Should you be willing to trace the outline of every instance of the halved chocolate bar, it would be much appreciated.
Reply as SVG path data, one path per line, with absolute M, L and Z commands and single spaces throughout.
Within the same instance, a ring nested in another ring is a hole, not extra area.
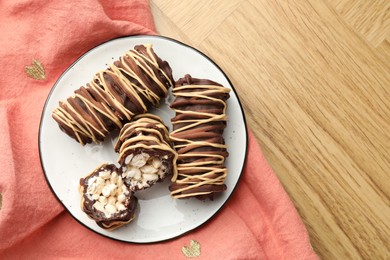
M 134 218 L 137 205 L 137 199 L 122 178 L 120 170 L 114 164 L 102 164 L 86 177 L 80 179 L 80 184 L 79 189 L 81 196 L 81 209 L 102 228 L 112 230 L 131 222 Z
M 53 111 L 52 116 L 62 130 L 75 140 L 84 145 L 91 142 L 98 143 L 102 142 L 109 133 L 116 129 L 122 128 L 123 124 L 129 122 L 134 115 L 147 112 L 149 108 L 158 104 L 161 98 L 166 96 L 170 87 L 173 86 L 172 70 L 167 62 L 160 59 L 153 50 L 151 44 L 146 45 L 136 45 L 134 49 L 127 52 L 105 70 L 97 72 L 92 81 L 76 90 L 72 96 L 60 102 L 58 107 Z
M 177 164 L 178 170 L 177 178 L 173 178 L 173 182 L 170 186 L 171 195 L 175 198 L 182 198 L 195 197 L 199 199 L 213 199 L 214 195 L 226 190 L 225 180 L 227 175 L 227 170 L 224 165 L 225 159 L 228 155 L 227 148 L 224 141 L 223 132 L 226 126 L 227 119 L 226 110 L 227 106 L 226 101 L 229 97 L 230 89 L 225 87 L 220 84 L 210 80 L 193 78 L 189 75 L 185 75 L 185 77 L 178 80 L 173 90 L 173 95 L 176 97 L 170 107 L 175 110 L 176 116 L 171 119 L 173 127 L 170 137 L 178 154 Z
M 163 180 L 168 177 L 177 176 L 176 163 L 177 155 L 172 147 L 169 138 L 168 130 L 159 117 L 151 114 L 145 114 L 134 117 L 134 120 L 124 126 L 121 130 L 114 150 L 119 153 L 118 161 L 122 167 L 122 176 L 132 191 L 142 190 L 149 187 L 158 182 Z

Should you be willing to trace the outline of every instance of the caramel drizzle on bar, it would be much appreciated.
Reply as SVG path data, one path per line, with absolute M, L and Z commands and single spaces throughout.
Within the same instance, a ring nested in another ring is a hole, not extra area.
M 217 96 L 221 94 L 229 93 L 231 90 L 220 85 L 191 85 L 177 86 L 173 89 L 173 93 L 176 97 L 193 98 L 202 99 L 222 104 L 223 108 L 223 114 L 218 114 L 201 112 L 193 110 L 183 110 L 174 108 L 176 115 L 184 115 L 188 119 L 173 121 L 172 124 L 175 125 L 183 124 L 185 125 L 171 132 L 170 137 L 174 143 L 174 147 L 177 151 L 182 148 L 188 148 L 188 152 L 182 153 L 178 152 L 178 173 L 177 177 L 172 178 L 172 181 L 182 187 L 171 191 L 171 196 L 175 198 L 181 198 L 206 195 L 214 192 L 212 191 L 199 191 L 199 188 L 206 185 L 224 185 L 227 174 L 227 170 L 224 166 L 225 156 L 217 153 L 199 152 L 191 152 L 192 148 L 207 147 L 225 149 L 228 147 L 224 144 L 193 140 L 190 131 L 199 126 L 206 130 L 212 129 L 212 127 L 207 127 L 210 123 L 217 122 L 227 122 L 226 110 L 227 106 L 225 100 L 210 96 L 212 95 Z M 194 162 L 184 163 L 180 163 L 180 159 L 192 158 Z M 209 160 L 201 161 L 197 161 L 202 158 L 206 158 Z M 187 174 L 188 170 L 196 173 Z
M 118 128 L 122 128 L 124 122 L 128 122 L 136 114 L 146 112 L 148 108 L 143 99 L 154 105 L 158 103 L 161 97 L 152 90 L 149 85 L 140 74 L 140 71 L 150 77 L 157 85 L 164 94 L 163 97 L 167 95 L 168 89 L 156 74 L 153 68 L 157 70 L 169 84 L 169 87 L 173 85 L 171 78 L 166 73 L 159 65 L 156 57 L 153 52 L 151 44 L 145 44 L 146 51 L 146 55 L 135 50 L 128 50 L 125 55 L 120 57 L 119 61 L 120 67 L 112 63 L 109 68 L 98 72 L 90 83 L 86 87 L 82 87 L 75 91 L 74 95 L 63 101 L 61 101 L 59 106 L 53 111 L 52 116 L 59 124 L 68 127 L 73 133 L 76 140 L 84 146 L 85 137 L 95 143 L 100 143 L 105 137 L 112 130 L 109 126 L 113 124 Z M 132 103 L 142 109 L 136 113 L 125 106 L 124 102 L 119 95 L 122 94 L 129 98 Z M 97 114 L 97 111 L 106 118 L 106 120 Z M 130 77 L 134 80 L 130 81 L 125 75 Z M 115 89 L 114 84 L 121 89 Z M 107 121 L 112 121 L 108 125 Z
M 171 147 L 168 130 L 159 117 L 151 114 L 142 114 L 134 117 L 132 121 L 126 124 L 121 130 L 116 144 L 115 145 L 115 150 L 119 151 L 119 155 L 118 162 L 124 162 L 130 151 L 136 151 L 137 149 L 165 151 L 173 155 L 172 165 L 173 177 L 177 176 L 177 169 L 176 165 L 177 155 L 176 151 Z M 137 133 L 139 135 L 128 138 L 131 133 Z

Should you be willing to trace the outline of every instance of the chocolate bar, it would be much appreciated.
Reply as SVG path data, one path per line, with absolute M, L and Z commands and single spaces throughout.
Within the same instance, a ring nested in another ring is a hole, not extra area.
M 106 69 L 98 72 L 94 77 L 92 81 L 76 90 L 73 95 L 65 100 L 59 102 L 59 106 L 53 111 L 52 116 L 62 130 L 71 137 L 83 145 L 90 142 L 98 143 L 102 142 L 108 134 L 117 129 L 121 129 L 123 125 L 131 120 L 133 116 L 139 114 L 147 112 L 149 108 L 155 106 L 168 94 L 168 90 L 173 84 L 172 71 L 168 63 L 157 56 L 152 48 L 151 44 L 135 46 L 133 50 L 128 51 Z
M 81 178 L 80 181 L 79 189 L 81 196 L 81 207 L 83 211 L 101 227 L 105 229 L 112 230 L 131 222 L 134 218 L 137 205 L 137 199 L 121 177 L 121 172 L 114 164 L 102 164 L 85 178 Z
M 124 125 L 119 134 L 119 136 L 114 148 L 119 154 L 118 162 L 122 167 L 122 176 L 132 191 L 136 191 L 151 187 L 155 183 L 163 180 L 168 177 L 176 176 L 176 161 L 177 155 L 171 145 L 167 128 L 159 117 L 151 114 L 144 114 L 134 117 L 134 120 Z
M 223 132 L 226 126 L 227 119 L 226 110 L 227 106 L 226 101 L 229 97 L 230 89 L 225 87 L 220 84 L 210 80 L 194 78 L 187 74 L 182 78 L 177 81 L 173 90 L 174 100 L 170 106 L 176 113 L 175 117 L 171 119 L 173 127 L 170 137 L 178 154 L 177 165 L 178 175 L 172 179 L 173 183 L 170 186 L 171 196 L 175 198 L 184 198 L 195 197 L 202 200 L 207 199 L 213 199 L 214 195 L 226 190 L 225 180 L 227 175 L 227 170 L 224 165 L 225 159 L 228 156 L 227 147 L 224 141 Z

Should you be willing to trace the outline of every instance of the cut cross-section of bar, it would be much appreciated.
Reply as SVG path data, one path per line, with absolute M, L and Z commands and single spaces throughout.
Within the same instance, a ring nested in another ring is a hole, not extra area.
M 167 128 L 159 117 L 151 114 L 145 114 L 134 117 L 134 120 L 126 124 L 121 130 L 114 150 L 119 153 L 118 161 L 122 167 L 122 176 L 132 191 L 136 191 L 151 187 L 155 183 L 163 180 L 168 177 L 176 176 L 176 163 L 177 155 L 171 145 Z
M 226 112 L 227 106 L 226 101 L 229 97 L 230 89 L 210 80 L 193 78 L 189 74 L 178 80 L 173 90 L 173 95 L 176 97 L 170 107 L 175 110 L 176 116 L 172 118 L 173 130 L 170 135 L 171 139 L 178 154 L 177 164 L 178 170 L 178 176 L 172 180 L 174 182 L 170 185 L 171 195 L 175 198 L 182 198 L 195 197 L 199 199 L 213 199 L 214 195 L 226 190 L 225 180 L 227 175 L 227 170 L 224 164 L 225 159 L 228 155 L 227 148 L 223 137 L 223 133 L 226 126 L 227 118 Z
M 86 177 L 80 179 L 80 184 L 79 189 L 81 196 L 81 209 L 102 228 L 112 230 L 131 222 L 134 218 L 137 205 L 137 199 L 122 178 L 120 170 L 114 164 L 102 164 Z

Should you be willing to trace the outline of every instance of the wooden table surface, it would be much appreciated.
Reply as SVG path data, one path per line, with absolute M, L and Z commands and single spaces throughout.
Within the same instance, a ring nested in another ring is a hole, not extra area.
M 232 82 L 242 102 L 249 126 L 254 133 L 268 160 L 290 196 L 308 229 L 312 245 L 317 254 L 324 259 L 390 259 L 390 0 L 371 1 L 367 0 L 212 0 L 150 0 L 157 30 L 160 34 L 180 40 L 200 50 L 213 59 L 226 73 Z

